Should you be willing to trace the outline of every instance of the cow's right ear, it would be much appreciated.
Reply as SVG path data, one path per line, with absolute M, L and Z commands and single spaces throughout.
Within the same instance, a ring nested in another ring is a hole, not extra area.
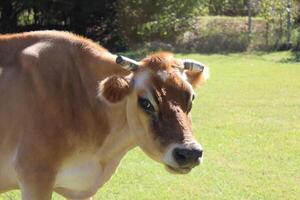
M 114 75 L 106 78 L 103 80 L 99 82 L 98 91 L 98 97 L 105 102 L 113 104 L 121 101 L 129 94 L 131 89 L 130 85 L 131 76 L 118 76 Z

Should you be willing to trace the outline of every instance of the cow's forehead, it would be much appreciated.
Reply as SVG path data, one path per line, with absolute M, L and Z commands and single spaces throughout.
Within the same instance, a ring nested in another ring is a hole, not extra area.
M 147 69 L 144 69 L 137 74 L 135 78 L 134 84 L 136 89 L 138 89 L 140 95 L 148 98 L 154 102 L 154 100 L 161 102 L 166 101 L 171 102 L 169 101 L 175 102 L 184 106 L 190 101 L 192 100 L 192 96 L 194 92 L 191 85 L 186 81 L 184 77 L 181 73 L 176 71 L 170 72 L 162 71 L 154 72 Z
M 151 71 L 156 75 L 158 75 L 163 81 L 172 80 L 174 84 L 180 86 L 184 83 L 189 86 L 193 92 L 193 88 L 203 84 L 209 77 L 209 69 L 202 64 L 192 60 L 186 59 L 187 60 L 176 59 L 172 53 L 166 52 L 159 52 L 150 55 L 143 59 L 138 63 L 139 70 L 147 69 Z M 201 66 L 201 70 L 199 72 L 199 66 Z
M 164 99 L 174 101 L 181 104 L 181 103 L 185 104 L 191 99 L 194 92 L 191 85 L 185 80 L 184 76 L 181 75 L 181 73 L 175 71 L 170 73 L 168 72 L 164 72 L 163 74 L 155 75 L 157 76 L 152 76 L 151 83 L 152 81 L 153 90 L 155 91 L 156 95 L 158 94 L 163 97 L 161 98 Z
M 143 67 L 145 67 L 151 70 L 156 72 L 163 71 L 169 72 L 174 70 L 173 66 L 176 66 L 181 64 L 174 56 L 174 54 L 167 52 L 157 52 L 159 53 L 155 53 L 148 56 L 141 61 Z
M 138 74 L 136 80 L 136 84 L 138 88 L 143 89 L 150 88 L 155 90 L 162 91 L 162 93 L 168 93 L 168 96 L 173 96 L 172 94 L 176 93 L 175 96 L 181 94 L 179 93 L 186 94 L 192 94 L 194 93 L 193 89 L 191 85 L 187 80 L 185 74 L 181 72 L 176 68 L 172 66 L 177 65 L 183 64 L 179 60 L 175 59 L 174 54 L 167 52 L 160 52 L 150 55 L 141 61 L 142 65 L 141 69 Z

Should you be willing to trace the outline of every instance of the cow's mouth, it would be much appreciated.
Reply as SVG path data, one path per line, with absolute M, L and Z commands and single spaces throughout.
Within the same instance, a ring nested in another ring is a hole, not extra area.
M 165 165 L 168 172 L 169 171 L 170 173 L 181 174 L 186 174 L 190 172 L 192 168 L 186 167 L 178 167 L 176 168 L 169 165 Z

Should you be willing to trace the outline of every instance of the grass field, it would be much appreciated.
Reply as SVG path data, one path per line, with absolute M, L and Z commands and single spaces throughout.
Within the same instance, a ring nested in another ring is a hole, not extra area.
M 211 72 L 211 78 L 207 84 L 198 91 L 193 110 L 194 131 L 205 151 L 203 165 L 194 170 L 188 175 L 172 175 L 166 172 L 160 164 L 154 162 L 147 157 L 137 148 L 126 155 L 117 172 L 112 178 L 97 194 L 95 199 L 104 200 L 204 200 L 212 199 L 241 200 L 258 200 L 262 199 L 269 200 L 293 200 L 300 199 L 300 63 L 285 62 L 290 56 L 290 52 L 281 52 L 283 53 L 259 54 L 198 55 L 197 54 L 177 55 L 181 57 L 187 57 L 199 60 L 209 65 Z M 19 199 L 19 192 L 0 194 L 0 200 Z M 63 199 L 55 194 L 54 200 Z

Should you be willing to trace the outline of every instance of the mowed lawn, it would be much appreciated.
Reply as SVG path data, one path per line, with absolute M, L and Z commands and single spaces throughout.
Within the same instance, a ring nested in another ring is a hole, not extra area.
M 247 200 L 258 200 L 262 199 L 269 200 L 287 200 L 300 199 L 300 63 L 284 62 L 290 55 L 289 51 L 280 53 L 260 54 L 197 55 L 199 54 L 178 55 L 178 57 L 187 57 L 201 61 L 210 67 L 211 78 L 203 87 L 197 90 L 197 96 L 192 110 L 195 135 L 204 148 L 204 163 L 187 175 L 172 175 L 165 171 L 163 166 L 151 160 L 138 148 L 130 152 L 123 160 L 117 172 L 107 184 L 98 191 L 95 199 L 104 200 L 204 200 L 208 199 Z M 19 192 L 0 194 L 0 200 L 19 199 Z M 54 200 L 59 200 L 63 198 L 55 195 Z

